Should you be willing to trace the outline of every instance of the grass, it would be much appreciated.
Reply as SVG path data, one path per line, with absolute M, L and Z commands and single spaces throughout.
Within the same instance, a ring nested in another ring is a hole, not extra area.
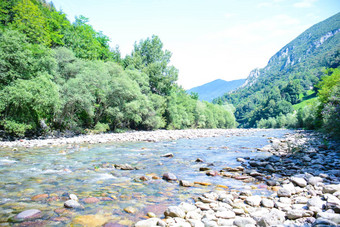
M 311 105 L 317 100 L 316 93 L 312 90 L 310 90 L 308 91 L 306 96 L 303 96 L 303 94 L 300 94 L 300 97 L 302 100 L 303 101 L 297 104 L 293 105 L 294 110 L 298 110 L 305 107 L 307 105 Z

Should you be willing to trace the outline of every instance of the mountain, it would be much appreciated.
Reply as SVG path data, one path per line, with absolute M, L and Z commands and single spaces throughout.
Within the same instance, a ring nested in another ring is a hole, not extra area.
M 256 126 L 256 122 L 262 118 L 266 119 L 270 117 L 274 117 L 280 114 L 285 114 L 292 110 L 291 105 L 299 102 L 301 98 L 301 94 L 304 94 L 320 81 L 324 68 L 337 68 L 340 64 L 340 13 L 337 14 L 319 23 L 314 25 L 301 34 L 285 46 L 269 59 L 268 63 L 264 68 L 251 71 L 244 85 L 236 91 L 230 94 L 226 94 L 222 97 L 213 101 L 225 101 L 233 104 L 236 108 L 235 114 L 238 121 L 243 127 L 252 127 Z
M 198 93 L 200 101 L 201 100 L 202 100 L 210 102 L 215 98 L 222 96 L 224 94 L 237 89 L 238 88 L 245 82 L 245 79 L 242 79 L 230 81 L 226 81 L 221 79 L 218 79 L 211 82 L 192 88 L 186 91 L 189 94 L 193 92 L 194 93 Z

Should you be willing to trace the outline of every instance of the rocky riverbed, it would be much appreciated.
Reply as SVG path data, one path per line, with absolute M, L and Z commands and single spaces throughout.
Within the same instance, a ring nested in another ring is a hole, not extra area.
M 257 150 L 270 152 L 272 156 L 262 159 L 237 158 L 241 165 L 235 168 L 226 167 L 218 171 L 213 171 L 208 168 L 203 169 L 210 177 L 227 177 L 246 182 L 254 182 L 253 189 L 260 187 L 266 188 L 272 193 L 268 196 L 258 195 L 251 190 L 223 190 L 213 191 L 193 198 L 194 203 L 183 202 L 177 206 L 169 206 L 164 212 L 164 219 L 155 217 L 137 222 L 135 226 L 212 226 L 334 226 L 340 226 L 340 147 L 338 143 L 328 141 L 320 135 L 312 132 L 301 131 L 288 135 L 283 139 L 271 138 L 271 144 Z M 169 180 L 178 180 L 170 172 L 164 177 Z M 189 181 L 187 186 L 192 186 Z M 171 178 L 167 178 L 170 174 Z
M 235 135 L 241 134 L 249 132 L 260 131 L 264 131 L 264 129 L 188 129 L 186 130 L 168 130 L 146 131 L 134 131 L 122 133 L 108 133 L 104 134 L 84 135 L 76 136 L 68 138 L 66 137 L 55 138 L 49 137 L 42 139 L 22 139 L 14 141 L 0 141 L 0 148 L 21 148 L 19 147 L 28 148 L 38 147 L 57 146 L 80 144 L 96 144 L 100 143 L 123 142 L 136 142 L 138 141 L 155 142 L 167 140 L 176 140 L 184 138 L 190 139 L 204 137 L 230 136 Z

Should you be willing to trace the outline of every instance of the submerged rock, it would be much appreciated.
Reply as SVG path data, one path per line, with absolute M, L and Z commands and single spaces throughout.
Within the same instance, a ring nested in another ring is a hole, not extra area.
M 14 219 L 17 220 L 30 220 L 40 218 L 42 215 L 41 211 L 37 209 L 29 209 L 31 210 L 26 210 L 16 215 Z
M 172 173 L 164 173 L 162 178 L 167 181 L 176 181 L 177 179 L 177 177 Z

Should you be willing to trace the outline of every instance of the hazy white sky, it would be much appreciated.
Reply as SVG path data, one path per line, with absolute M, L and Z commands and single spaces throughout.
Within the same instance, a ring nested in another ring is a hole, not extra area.
M 52 0 L 57 9 L 67 14 L 69 19 L 73 22 L 75 16 L 82 15 L 89 18 L 90 23 L 96 31 L 101 31 L 110 38 L 112 47 L 118 44 L 123 55 L 130 54 L 133 48 L 134 42 L 154 35 L 158 35 L 166 48 L 173 53 L 171 63 L 180 70 L 178 83 L 187 89 L 206 83 L 219 78 L 228 81 L 247 77 L 251 69 L 264 67 L 271 56 L 309 27 L 339 12 L 340 0 Z

